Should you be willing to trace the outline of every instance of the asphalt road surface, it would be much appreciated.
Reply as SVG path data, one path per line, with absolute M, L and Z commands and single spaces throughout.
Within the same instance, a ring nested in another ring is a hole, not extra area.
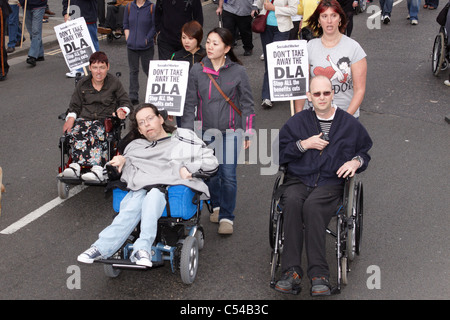
M 303 281 L 303 291 L 298 295 L 283 295 L 270 288 L 269 205 L 275 176 L 260 174 L 271 165 L 265 161 L 266 149 L 260 145 L 258 164 L 239 165 L 235 230 L 233 236 L 220 236 L 205 214 L 201 217 L 205 230 L 205 247 L 201 252 L 197 278 L 191 286 L 183 284 L 178 273 L 172 274 L 169 265 L 145 272 L 125 271 L 116 279 L 107 278 L 101 265 L 84 265 L 77 263 L 76 257 L 96 240 L 98 233 L 113 220 L 112 197 L 105 194 L 103 188 L 89 187 L 62 202 L 57 199 L 56 177 L 59 160 L 58 139 L 62 132 L 62 121 L 56 117 L 66 110 L 74 87 L 74 81 L 65 77 L 67 68 L 62 54 L 57 52 L 58 44 L 46 50 L 45 60 L 32 69 L 27 65 L 24 56 L 13 57 L 8 80 L 0 83 L 0 164 L 4 171 L 3 182 L 8 190 L 3 195 L 0 222 L 0 299 L 61 299 L 65 300 L 118 299 L 187 300 L 257 300 L 261 305 L 266 301 L 293 301 L 310 299 L 308 278 Z M 374 141 L 368 170 L 358 177 L 364 184 L 364 227 L 362 252 L 352 264 L 348 282 L 341 294 L 316 300 L 346 300 L 449 299 L 450 295 L 449 198 L 449 125 L 444 119 L 449 113 L 450 89 L 442 84 L 450 71 L 444 71 L 437 78 L 431 74 L 431 48 L 439 28 L 435 20 L 438 11 L 420 10 L 418 26 L 411 26 L 406 18 L 406 1 L 399 1 L 394 7 L 390 25 L 379 24 L 378 7 L 370 7 L 367 12 L 354 17 L 353 38 L 359 42 L 367 53 L 368 69 L 367 90 L 360 117 Z M 254 34 L 254 54 L 245 58 L 240 40 L 235 51 L 246 67 L 251 81 L 257 117 L 257 129 L 268 129 L 259 133 L 259 140 L 270 139 L 290 116 L 289 102 L 277 102 L 270 111 L 260 108 L 263 63 L 259 58 L 262 52 L 259 35 Z M 128 88 L 128 70 L 125 39 L 111 41 L 101 40 L 100 47 L 110 58 L 111 72 L 121 72 L 123 85 Z M 217 25 L 214 3 L 206 2 L 204 8 L 206 32 Z M 335 262 L 333 242 L 330 238 L 329 261 L 332 266 Z M 141 100 L 145 94 L 146 80 L 141 71 Z M 60 14 L 60 3 L 50 1 L 52 10 Z

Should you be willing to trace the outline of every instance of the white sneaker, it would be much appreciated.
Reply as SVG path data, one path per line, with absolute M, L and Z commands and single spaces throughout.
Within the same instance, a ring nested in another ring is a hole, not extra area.
M 151 262 L 149 253 L 147 251 L 140 249 L 142 250 L 138 250 L 131 258 L 131 261 L 136 263 L 138 265 L 150 267 L 152 267 L 152 262 Z
M 78 75 L 76 74 L 79 73 L 81 77 L 82 76 L 84 75 L 84 72 L 75 70 L 67 73 L 66 72 L 66 77 L 73 78 L 74 78 Z
M 71 163 L 68 168 L 66 168 L 63 172 L 62 176 L 68 178 L 80 178 L 80 174 L 81 168 L 79 164 L 77 163 Z
M 383 17 L 383 22 L 384 24 L 388 24 L 390 21 L 390 17 L 386 15 Z
M 446 86 L 450 86 L 450 80 L 445 80 L 444 83 Z
M 263 53 L 260 57 L 260 60 L 263 61 L 264 61 L 265 58 Z
M 95 165 L 91 168 L 91 171 L 86 173 L 81 176 L 81 179 L 88 182 L 100 182 L 104 181 L 104 176 L 103 169 L 101 166 Z
M 412 20 L 411 21 L 411 25 L 417 25 L 418 24 L 418 20 L 414 19 Z
M 265 109 L 269 109 L 273 107 L 271 106 L 273 106 L 271 101 L 268 99 L 263 99 L 261 106 Z
M 90 264 L 97 260 L 101 259 L 101 254 L 96 247 L 91 247 L 85 251 L 77 257 L 77 261 L 84 263 Z

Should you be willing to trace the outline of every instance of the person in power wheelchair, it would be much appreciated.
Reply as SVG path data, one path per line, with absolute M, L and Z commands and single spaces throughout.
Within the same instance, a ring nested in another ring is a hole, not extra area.
M 92 263 L 96 260 L 108 258 L 114 254 L 125 242 L 127 238 L 140 222 L 140 232 L 139 237 L 134 243 L 130 260 L 138 265 L 152 267 L 152 262 L 149 254 L 157 234 L 157 223 L 163 212 L 166 205 L 166 198 L 161 189 L 168 185 L 184 185 L 209 197 L 209 191 L 207 185 L 200 179 L 192 176 L 199 172 L 204 176 L 215 174 L 218 167 L 218 162 L 211 149 L 207 148 L 204 142 L 198 138 L 194 132 L 188 129 L 174 128 L 166 125 L 160 111 L 152 104 L 141 104 L 135 109 L 135 114 L 132 118 L 131 141 L 125 148 L 124 154 L 116 156 L 110 161 L 110 165 L 116 166 L 121 174 L 121 181 L 125 182 L 129 191 L 120 204 L 120 211 L 111 224 L 99 234 L 98 240 L 88 249 L 78 256 L 78 262 Z
M 65 122 L 63 126 L 63 132 L 68 134 L 70 138 L 72 161 L 62 173 L 63 178 L 80 178 L 85 181 L 100 182 L 104 181 L 103 166 L 108 160 L 107 142 L 105 136 L 105 119 L 115 116 L 124 120 L 133 108 L 127 93 L 118 78 L 108 73 L 110 67 L 108 59 L 104 52 L 98 51 L 91 55 L 89 62 L 90 75 L 84 77 L 78 81 L 70 102 Z M 90 168 L 89 172 L 82 174 L 82 167 Z
M 346 112 L 332 104 L 333 96 L 332 84 L 326 76 L 316 76 L 311 80 L 310 90 L 307 94 L 308 100 L 312 102 L 313 108 L 304 110 L 291 117 L 281 129 L 279 135 L 279 164 L 286 167 L 285 182 L 279 187 L 281 194 L 280 202 L 283 208 L 284 241 L 281 257 L 281 279 L 277 281 L 274 287 L 278 292 L 298 294 L 303 276 L 301 265 L 302 248 L 304 242 L 308 261 L 307 275 L 311 281 L 311 295 L 328 295 L 332 292 L 329 280 L 330 271 L 326 260 L 326 229 L 343 194 L 345 179 L 365 170 L 371 158 L 368 153 L 373 143 L 367 131 L 359 121 Z

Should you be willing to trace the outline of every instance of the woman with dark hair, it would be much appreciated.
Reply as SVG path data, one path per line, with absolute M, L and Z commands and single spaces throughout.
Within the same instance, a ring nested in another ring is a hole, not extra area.
M 108 59 L 104 52 L 98 51 L 90 55 L 89 64 L 89 68 L 90 74 L 82 78 L 77 84 L 69 105 L 66 121 L 63 126 L 63 132 L 67 132 L 70 136 L 70 140 L 72 147 L 72 162 L 69 166 L 63 173 L 64 177 L 80 178 L 81 171 L 81 167 L 86 165 L 91 166 L 91 171 L 81 175 L 82 180 L 99 182 L 103 181 L 103 166 L 107 160 L 107 144 L 105 131 L 104 120 L 113 116 L 116 116 L 121 119 L 125 119 L 132 109 L 131 103 L 126 92 L 118 78 L 108 72 L 110 67 Z
M 205 49 L 201 45 L 203 37 L 203 29 L 201 25 L 197 21 L 193 20 L 184 24 L 181 30 L 181 41 L 183 48 L 175 53 L 171 56 L 171 60 L 188 61 L 190 64 L 190 69 L 194 63 L 199 62 L 204 57 L 206 53 Z
M 242 147 L 243 131 L 249 136 L 252 132 L 252 128 L 254 116 L 254 103 L 248 76 L 245 69 L 232 50 L 233 37 L 230 31 L 224 28 L 216 28 L 208 33 L 206 44 L 207 56 L 202 59 L 201 63 L 194 64 L 189 74 L 188 87 L 184 111 L 181 124 L 185 127 L 194 130 L 194 124 L 196 120 L 201 123 L 201 128 L 195 128 L 199 132 L 203 132 L 203 140 L 210 142 L 214 147 L 220 163 L 218 173 L 209 180 L 208 184 L 211 195 L 211 203 L 215 211 L 209 219 L 213 222 L 219 222 L 219 234 L 231 234 L 233 230 L 234 212 L 237 194 L 237 186 L 236 171 L 238 155 Z M 244 149 L 249 146 L 250 140 L 245 140 Z M 222 91 L 226 98 L 222 94 L 217 87 Z
M 364 98 L 366 86 L 367 66 L 366 55 L 364 51 L 358 43 L 344 34 L 346 29 L 347 21 L 347 17 L 339 3 L 335 0 L 322 0 L 308 20 L 308 25 L 319 38 L 310 40 L 307 45 L 310 70 L 310 77 L 321 75 L 328 77 L 332 82 L 334 93 L 334 103 L 339 107 L 358 118 L 360 106 Z M 304 100 L 295 100 L 295 110 L 298 112 L 307 107 L 312 107 Z
M 165 186 L 184 185 L 199 192 L 209 195 L 208 188 L 201 179 L 193 177 L 193 173 L 200 172 L 204 175 L 213 174 L 217 168 L 217 162 L 212 149 L 207 148 L 203 141 L 198 138 L 193 131 L 180 128 L 174 132 L 172 127 L 164 125 L 165 120 L 161 113 L 153 104 L 143 104 L 138 106 L 132 119 L 132 128 L 134 139 L 126 147 L 123 155 L 116 156 L 108 163 L 116 167 L 121 176 L 120 180 L 124 183 L 129 191 L 120 204 L 120 211 L 111 224 L 100 233 L 97 241 L 88 249 L 78 256 L 78 261 L 85 263 L 91 263 L 95 260 L 112 256 L 123 244 L 140 221 L 140 235 L 134 244 L 131 259 L 135 264 L 151 267 L 151 247 L 156 237 L 158 220 L 162 215 L 166 205 Z

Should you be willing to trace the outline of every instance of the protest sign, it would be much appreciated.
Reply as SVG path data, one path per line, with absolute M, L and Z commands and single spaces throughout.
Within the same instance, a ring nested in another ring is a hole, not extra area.
M 271 101 L 284 101 L 301 99 L 305 99 L 309 86 L 309 70 L 307 44 L 307 40 L 290 40 L 288 41 L 279 41 L 271 43 L 266 46 L 268 70 L 268 75 Z
M 179 116 L 183 115 L 186 92 L 189 73 L 189 62 L 185 61 L 157 60 L 151 60 L 150 62 L 145 102 L 153 104 L 159 109 L 163 109 L 167 110 L 169 115 Z
M 89 65 L 89 59 L 95 49 L 86 24 L 84 17 L 82 17 L 68 21 L 62 24 L 55 26 L 54 29 L 62 52 L 68 67 L 72 71 L 82 68 Z

